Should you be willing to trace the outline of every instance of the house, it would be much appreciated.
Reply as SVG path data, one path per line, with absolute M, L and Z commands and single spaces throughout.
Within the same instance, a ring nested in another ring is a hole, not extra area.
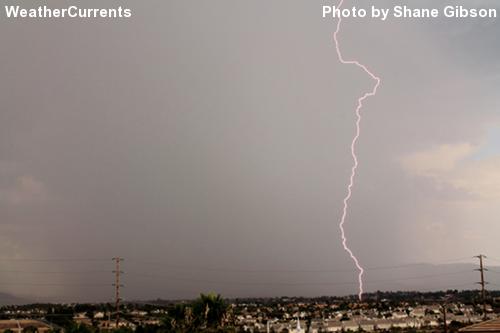
M 449 321 L 454 321 L 459 322 L 464 324 L 472 322 L 468 316 L 462 315 L 450 315 L 447 317 L 451 320 Z
M 374 321 L 364 319 L 366 320 L 362 320 L 358 321 L 359 327 L 364 331 L 371 332 L 375 330 L 375 325 Z
M 105 313 L 100 311 L 98 313 L 97 311 L 94 315 L 94 318 L 97 319 L 103 319 L 105 317 Z
M 409 328 L 418 328 L 421 326 L 419 321 L 414 319 L 409 318 L 406 318 L 402 319 L 393 319 L 391 320 L 392 324 L 392 327 L 396 328 L 400 328 L 404 329 Z
M 326 329 L 326 322 L 322 320 L 312 320 L 309 328 L 309 332 L 307 333 L 315 333 L 324 332 Z
M 304 321 L 297 320 L 292 323 L 292 327 L 295 327 L 289 330 L 290 333 L 305 333 L 305 329 L 302 327 L 306 327 Z
M 132 315 L 138 317 L 145 317 L 145 316 L 149 314 L 147 313 L 149 312 L 145 311 L 134 310 L 129 313 Z
M 359 323 L 353 320 L 348 320 L 346 321 L 342 321 L 342 326 L 344 331 L 352 331 L 356 332 L 359 331 Z
M 408 316 L 409 315 L 405 312 L 401 311 L 395 311 L 397 312 L 393 312 L 392 315 L 393 318 L 398 319 L 407 318 Z
M 392 326 L 392 324 L 390 320 L 386 319 L 378 319 L 376 320 L 375 321 L 375 328 L 379 330 L 389 330 Z
M 439 314 L 437 315 L 441 314 L 441 311 L 442 309 L 440 305 L 430 305 L 430 307 L 429 305 L 427 309 L 428 311 L 426 312 L 433 314 Z
M 423 326 L 432 327 L 437 327 L 440 325 L 438 320 L 437 317 L 431 316 L 427 316 L 423 318 Z
M 426 314 L 426 309 L 424 307 L 420 306 L 418 307 L 413 308 L 410 313 L 412 317 L 423 318 Z
M 339 332 L 343 330 L 342 322 L 339 321 L 329 320 L 327 321 L 326 322 L 326 326 L 325 324 L 324 330 L 327 332 Z

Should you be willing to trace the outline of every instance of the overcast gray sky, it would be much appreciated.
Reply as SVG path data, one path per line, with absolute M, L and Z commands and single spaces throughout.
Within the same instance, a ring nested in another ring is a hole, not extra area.
M 106 286 L 82 286 L 89 283 L 111 284 L 112 256 L 124 256 L 126 298 L 191 297 L 202 291 L 214 290 L 228 296 L 354 294 L 357 285 L 293 285 L 297 283 L 350 282 L 357 277 L 352 264 L 341 246 L 338 225 L 351 164 L 349 145 L 354 133 L 354 108 L 358 97 L 371 88 L 372 81 L 356 67 L 341 65 L 336 57 L 332 37 L 336 21 L 321 19 L 322 1 L 210 1 L 172 0 L 168 1 L 110 1 L 105 4 L 133 8 L 133 18 L 122 20 L 0 21 L 0 259 L 45 258 L 105 259 L 101 261 L 45 262 L 1 261 L 2 270 L 42 272 L 46 273 L 1 273 L 2 291 L 31 296 L 65 299 L 112 299 L 112 289 Z M 340 35 L 344 56 L 365 62 L 382 80 L 378 95 L 366 101 L 358 149 L 360 165 L 346 226 L 350 246 L 367 268 L 417 262 L 433 263 L 483 253 L 500 258 L 500 222 L 500 114 L 499 109 L 500 67 L 500 19 L 492 20 L 344 20 Z M 348 270 L 344 273 L 273 272 L 269 270 Z M 375 1 L 380 6 L 417 2 Z M 11 285 L 15 283 L 51 283 L 57 286 Z M 51 274 L 60 271 L 85 271 L 85 274 Z M 52 7 L 67 5 L 64 1 L 46 1 Z M 103 5 L 101 1 L 86 1 L 84 6 Z M 374 1 L 357 1 L 359 7 L 372 5 Z M 494 2 L 474 2 L 492 6 Z

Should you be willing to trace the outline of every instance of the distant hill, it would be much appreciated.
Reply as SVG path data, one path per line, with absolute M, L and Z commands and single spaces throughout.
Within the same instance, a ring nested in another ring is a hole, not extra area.
M 427 264 L 417 264 L 405 265 L 376 269 L 367 269 L 364 277 L 366 282 L 366 291 L 372 291 L 380 290 L 389 291 L 405 290 L 426 291 L 454 289 L 460 290 L 473 289 L 479 289 L 480 274 L 477 270 L 479 265 L 470 263 L 462 263 L 458 264 L 443 264 L 439 265 Z M 491 265 L 485 273 L 485 280 L 489 283 L 486 289 L 495 290 L 500 290 L 500 267 L 493 267 Z
M 365 292 L 372 293 L 379 291 L 415 291 L 424 292 L 454 290 L 479 290 L 480 273 L 477 271 L 478 265 L 474 263 L 432 264 L 421 263 L 423 264 L 408 264 L 371 267 L 367 264 L 363 279 Z M 232 293 L 226 292 L 223 287 L 216 289 L 222 296 L 232 299 L 251 299 L 286 296 L 293 297 L 345 296 L 355 294 L 357 290 L 357 272 L 348 270 L 326 271 L 315 273 L 304 273 L 280 275 L 273 275 L 255 276 L 256 287 L 251 284 L 245 285 L 238 291 Z M 500 267 L 488 265 L 488 271 L 485 271 L 485 279 L 488 283 L 487 290 L 500 290 Z M 161 299 L 145 301 L 141 303 L 159 304 L 164 305 L 183 301 L 179 298 Z M 200 291 L 212 289 L 201 283 L 197 287 Z M 272 279 L 275 284 L 268 287 L 265 283 Z M 226 278 L 232 281 L 241 281 L 236 277 Z M 248 277 L 242 277 L 242 281 L 247 281 Z M 305 284 L 292 285 L 298 282 Z M 292 287 L 286 284 L 291 283 Z
M 0 305 L 16 305 L 32 303 L 27 299 L 22 298 L 11 294 L 5 293 L 0 292 Z
M 225 297 L 232 299 L 279 297 L 283 296 L 294 297 L 347 296 L 357 294 L 357 272 L 353 269 L 331 269 L 325 267 L 325 271 L 292 271 L 283 273 L 263 274 L 245 274 L 235 273 L 223 278 L 242 285 L 216 285 L 203 282 L 205 275 L 196 278 L 200 281 L 191 287 L 195 294 L 209 290 L 213 290 Z M 477 270 L 477 263 L 429 264 L 408 264 L 371 266 L 365 262 L 365 272 L 363 279 L 365 292 L 370 293 L 381 291 L 418 291 L 475 290 L 479 289 L 480 274 Z M 165 291 L 152 286 L 145 290 L 140 291 L 136 290 L 128 290 L 130 303 L 157 304 L 164 305 L 181 302 L 187 297 L 165 297 Z M 30 296 L 20 296 L 0 292 L 0 305 L 61 302 L 61 298 L 36 295 Z M 484 279 L 488 282 L 487 290 L 500 290 L 500 266 L 492 266 L 488 261 Z M 78 297 L 71 299 L 64 297 L 65 301 L 79 301 Z M 130 276 L 128 282 L 134 284 L 134 277 Z M 86 302 L 98 301 L 91 298 L 85 298 Z M 143 295 L 154 295 L 151 298 Z

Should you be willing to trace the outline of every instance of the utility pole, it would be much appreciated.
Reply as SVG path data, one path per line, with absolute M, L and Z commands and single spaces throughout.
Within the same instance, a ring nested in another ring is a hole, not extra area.
M 444 333 L 448 333 L 447 316 L 447 305 L 446 300 L 445 302 L 442 306 L 443 317 L 444 329 Z
M 115 283 L 112 285 L 115 286 L 115 297 L 116 319 L 116 327 L 117 329 L 119 324 L 120 302 L 120 287 L 124 287 L 123 286 L 120 282 L 120 275 L 124 272 L 120 270 L 120 262 L 124 260 L 124 259 L 119 257 L 115 257 L 111 259 L 116 262 L 115 263 L 115 270 L 112 272 L 115 273 Z
M 480 268 L 475 270 L 480 271 L 480 275 L 481 281 L 477 283 L 481 285 L 481 294 L 483 305 L 483 318 L 487 320 L 486 311 L 486 297 L 485 286 L 487 283 L 484 278 L 484 271 L 488 269 L 484 268 L 483 262 L 483 258 L 486 258 L 486 256 L 481 254 L 477 256 L 474 256 L 479 259 L 480 267 Z

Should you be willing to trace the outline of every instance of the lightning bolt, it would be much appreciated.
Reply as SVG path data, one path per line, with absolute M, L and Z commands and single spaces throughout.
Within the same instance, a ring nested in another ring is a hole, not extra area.
M 356 118 L 356 131 L 351 144 L 351 153 L 353 160 L 353 164 L 351 171 L 350 180 L 347 189 L 347 194 L 343 201 L 343 211 L 339 226 L 341 232 L 342 244 L 344 249 L 350 256 L 358 270 L 358 275 L 359 291 L 358 295 L 360 302 L 363 294 L 363 278 L 364 270 L 359 261 L 347 244 L 347 240 L 344 228 L 350 199 L 352 195 L 352 188 L 354 184 L 354 180 L 356 175 L 356 170 L 358 166 L 358 159 L 356 153 L 356 145 L 360 136 L 361 110 L 362 109 L 364 100 L 376 94 L 381 81 L 380 78 L 375 75 L 364 65 L 355 60 L 345 60 L 342 55 L 339 44 L 338 36 L 341 26 L 342 18 L 339 16 L 335 32 L 333 36 L 338 58 L 341 63 L 347 65 L 354 65 L 360 68 L 372 78 L 375 82 L 375 84 L 371 91 L 366 93 L 358 99 L 358 103 L 355 110 Z M 341 8 L 345 0 L 340 0 L 337 8 Z

